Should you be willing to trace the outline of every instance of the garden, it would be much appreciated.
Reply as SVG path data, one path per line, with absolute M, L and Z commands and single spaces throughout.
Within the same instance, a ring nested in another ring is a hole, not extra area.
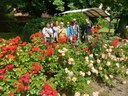
M 0 95 L 3 96 L 97 96 L 101 93 L 93 92 L 92 94 L 89 88 L 90 84 L 95 81 L 108 86 L 112 86 L 114 81 L 114 80 L 118 80 L 117 77 L 123 78 L 127 77 L 128 73 L 128 55 L 127 51 L 128 47 L 128 43 L 127 40 L 122 39 L 118 37 L 106 38 L 106 36 L 98 34 L 95 34 L 89 37 L 89 42 L 85 43 L 77 42 L 74 38 L 71 43 L 66 43 L 66 38 L 60 39 L 58 43 L 52 42 L 53 43 L 48 43 L 43 39 L 44 35 L 37 32 L 30 36 L 31 42 L 22 42 L 19 36 L 16 37 L 9 40 L 6 40 L 2 38 L 0 40 L 0 52 L 1 50 L 0 57 Z M 126 81 L 121 81 L 125 84 L 126 84 Z
M 9 0 L 0 0 L 0 96 L 128 96 L 128 18 L 128 5 L 127 0 L 113 0 L 113 4 L 110 0 Z M 67 43 L 67 37 L 59 38 L 58 37 L 57 42 L 53 41 L 49 43 L 45 40 L 45 35 L 41 33 L 42 29 L 45 27 L 45 23 L 58 21 L 58 23 L 63 22 L 65 27 L 67 22 L 71 23 L 73 19 L 76 19 L 77 23 L 79 26 L 79 39 L 74 38 L 72 37 L 71 41 Z M 83 36 L 85 33 L 84 27 L 86 23 L 84 18 L 89 18 L 90 23 L 99 25 L 101 29 L 96 29 L 97 33 L 93 33 L 88 36 L 88 40 L 87 42 Z M 83 12 L 82 9 L 88 8 L 98 8 L 104 12 L 101 12 L 94 10 Z M 79 13 L 61 14 L 64 12 L 74 10 L 81 10 Z M 105 11 L 111 14 L 106 17 L 106 12 L 104 16 L 102 15 Z

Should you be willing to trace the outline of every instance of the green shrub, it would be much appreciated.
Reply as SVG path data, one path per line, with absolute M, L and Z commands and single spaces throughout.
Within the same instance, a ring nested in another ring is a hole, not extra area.
M 109 23 L 106 19 L 102 18 L 98 18 L 98 23 L 103 27 L 108 28 L 109 24 Z M 113 29 L 114 29 L 116 22 L 116 20 L 112 20 L 111 23 L 110 28 Z
M 77 21 L 81 29 L 84 29 L 82 28 L 84 23 L 84 18 L 85 18 L 87 17 L 83 14 L 79 13 L 74 13 L 70 14 L 64 15 L 60 17 L 55 17 L 57 16 L 52 17 L 51 20 L 39 18 L 30 20 L 31 21 L 27 22 L 23 30 L 23 38 L 24 36 L 23 41 L 29 41 L 30 39 L 29 40 L 30 35 L 38 31 L 44 27 L 45 23 L 51 21 L 49 22 L 53 22 L 57 20 L 58 22 L 62 22 L 67 23 L 65 22 L 70 21 L 71 22 L 74 18 L 78 20 Z
M 35 19 L 33 19 L 26 23 L 26 24 L 23 29 L 23 35 L 22 33 L 23 37 L 23 41 L 30 41 L 29 36 L 30 38 L 30 35 L 38 31 L 44 27 L 45 26 L 45 22 L 48 22 L 50 20 L 39 18 Z

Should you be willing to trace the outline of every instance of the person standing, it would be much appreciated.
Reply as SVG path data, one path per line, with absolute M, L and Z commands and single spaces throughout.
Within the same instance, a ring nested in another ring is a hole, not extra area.
M 70 41 L 72 33 L 71 35 L 71 29 L 70 22 L 67 22 L 66 31 L 68 33 L 66 33 L 68 37 L 68 41 Z
M 56 42 L 57 36 L 58 29 L 60 28 L 60 27 L 57 20 L 56 22 L 55 20 L 54 24 L 54 28 L 53 26 L 54 31 L 53 36 Z
M 92 29 L 91 31 L 92 25 L 92 24 L 87 17 L 85 20 L 86 23 L 84 27 L 84 32 L 83 39 L 85 36 L 85 40 L 88 41 L 89 34 L 90 36 L 92 33 Z
M 77 25 L 77 23 L 76 19 L 73 19 L 71 29 L 72 36 L 77 39 L 79 38 L 79 25 Z
M 62 21 L 60 24 L 60 28 L 58 30 L 57 34 L 57 38 L 64 38 L 66 35 L 66 29 L 64 27 L 64 23 Z
M 45 27 L 43 28 L 42 32 L 45 36 L 46 43 L 47 42 L 49 42 L 50 43 L 52 39 L 53 35 L 53 31 L 51 27 L 50 28 L 50 23 L 46 23 Z

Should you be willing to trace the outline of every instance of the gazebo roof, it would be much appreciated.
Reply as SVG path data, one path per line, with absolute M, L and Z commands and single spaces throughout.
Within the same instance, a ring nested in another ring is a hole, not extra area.
M 84 9 L 74 10 L 62 12 L 61 14 L 65 14 L 72 13 L 81 12 L 85 14 L 89 17 L 95 18 L 102 17 L 110 17 L 110 14 L 108 12 L 98 8 L 88 8 Z

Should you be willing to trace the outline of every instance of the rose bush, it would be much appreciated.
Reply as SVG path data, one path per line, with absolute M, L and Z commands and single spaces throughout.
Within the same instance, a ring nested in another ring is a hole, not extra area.
M 126 42 L 119 38 L 114 38 L 111 40 L 106 40 L 99 35 L 100 34 L 95 34 L 89 37 L 89 42 L 85 43 L 77 42 L 73 41 L 67 44 L 65 40 L 67 37 L 63 38 L 65 39 L 60 38 L 58 43 L 53 42 L 49 43 L 45 42 L 44 35 L 38 32 L 31 35 L 30 38 L 32 43 L 22 42 L 18 36 L 10 40 L 5 40 L 1 38 L 0 41 L 0 96 L 18 96 L 20 95 L 25 96 L 29 95 L 30 96 L 58 96 L 57 92 L 61 94 L 63 92 L 75 94 L 73 93 L 78 92 L 84 93 L 84 88 L 88 83 L 88 85 L 95 80 L 99 80 L 107 84 L 112 84 L 112 82 L 118 75 L 123 76 L 127 75 L 128 65 L 128 55 L 127 51 L 128 47 L 127 42 Z

